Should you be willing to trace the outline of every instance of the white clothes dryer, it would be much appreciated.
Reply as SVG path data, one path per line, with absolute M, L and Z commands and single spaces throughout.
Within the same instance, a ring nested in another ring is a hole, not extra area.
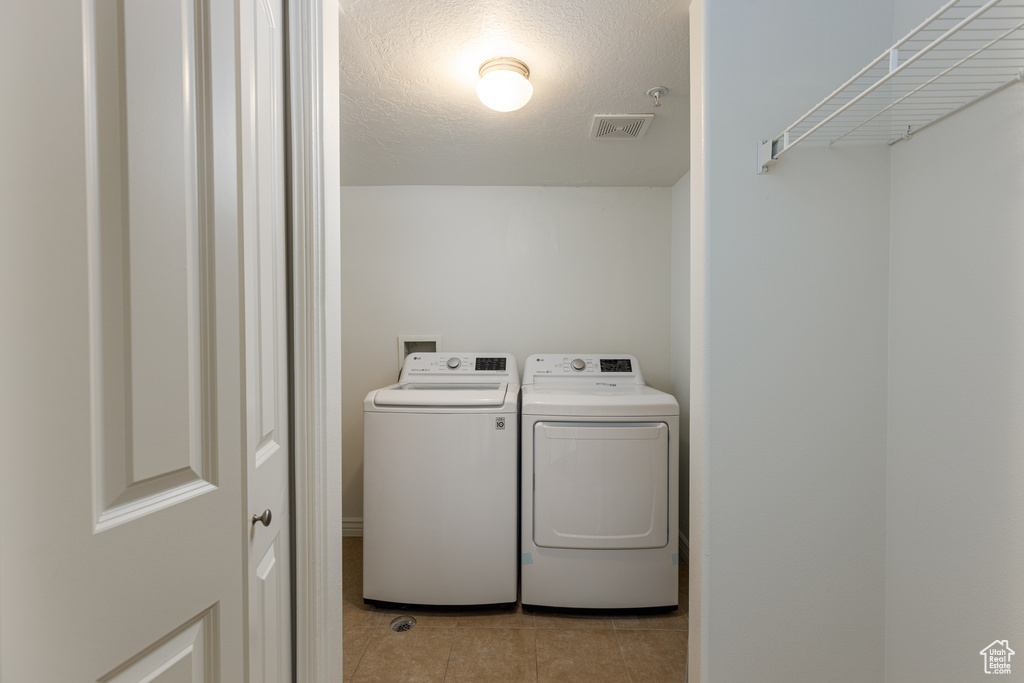
M 529 356 L 524 367 L 521 408 L 522 473 L 521 512 L 521 598 L 524 608 L 643 612 L 666 611 L 678 608 L 678 474 L 679 406 L 674 397 L 645 385 L 637 358 L 624 354 L 544 354 Z
M 480 606 L 511 607 L 517 602 L 517 511 L 519 374 L 515 357 L 509 354 L 457 353 L 418 353 L 407 356 L 397 384 L 369 392 L 364 401 L 364 501 L 363 602 L 384 606 Z

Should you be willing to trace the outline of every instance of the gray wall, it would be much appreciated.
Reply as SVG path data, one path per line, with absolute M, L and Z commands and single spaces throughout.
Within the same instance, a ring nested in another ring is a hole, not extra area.
M 1009 639 L 1013 648 L 1024 629 L 1024 550 L 1016 540 L 1024 537 L 1024 275 L 1024 85 L 1011 87 L 892 147 L 797 148 L 761 178 L 754 173 L 754 141 L 777 132 L 941 6 L 937 0 L 881 0 L 852 4 L 791 1 L 766 7 L 734 0 L 695 0 L 691 7 L 694 122 L 692 205 L 691 564 L 691 681 L 986 681 L 980 651 L 994 640 Z
M 876 148 L 796 149 L 765 176 L 756 175 L 756 141 L 776 134 L 890 44 L 891 3 L 885 0 L 844 3 L 792 0 L 782 3 L 756 3 L 740 0 L 695 0 L 691 7 L 694 83 L 694 114 L 692 211 L 694 308 L 692 321 L 691 468 L 691 533 L 699 528 L 700 540 L 691 539 L 691 569 L 698 560 L 697 585 L 691 584 L 691 681 L 865 682 L 882 680 L 885 642 L 884 594 L 887 305 L 889 196 L 888 149 Z
M 892 148 L 892 252 L 889 369 L 889 446 L 887 476 L 887 681 L 985 681 L 980 650 L 997 639 L 1009 639 L 1011 648 L 1024 653 L 1024 625 L 1024 451 L 1024 86 L 1016 85 Z

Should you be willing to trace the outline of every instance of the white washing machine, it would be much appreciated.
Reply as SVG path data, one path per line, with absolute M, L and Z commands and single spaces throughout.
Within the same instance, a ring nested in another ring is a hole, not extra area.
M 521 600 L 525 608 L 648 612 L 673 610 L 678 607 L 678 462 L 679 408 L 675 397 L 645 385 L 637 359 L 631 355 L 543 354 L 530 356 L 524 367 L 521 408 L 522 458 Z
M 518 369 L 514 356 L 507 354 L 450 353 L 418 353 L 407 356 L 397 384 L 370 392 L 364 400 L 364 547 L 363 595 L 365 603 L 389 606 L 512 606 L 517 602 Z

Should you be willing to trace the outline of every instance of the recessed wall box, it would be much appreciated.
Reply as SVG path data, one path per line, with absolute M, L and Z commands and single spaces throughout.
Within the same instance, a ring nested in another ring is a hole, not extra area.
M 441 344 L 441 335 L 399 335 L 397 339 L 398 363 L 398 371 L 400 372 L 403 366 L 406 356 L 416 352 L 431 353 L 440 350 Z

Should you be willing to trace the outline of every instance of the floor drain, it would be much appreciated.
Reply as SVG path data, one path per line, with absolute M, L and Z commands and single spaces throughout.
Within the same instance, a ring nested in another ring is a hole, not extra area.
M 416 621 L 413 617 L 405 616 L 400 616 L 390 622 L 390 628 L 396 632 L 405 632 L 411 629 L 415 626 Z

